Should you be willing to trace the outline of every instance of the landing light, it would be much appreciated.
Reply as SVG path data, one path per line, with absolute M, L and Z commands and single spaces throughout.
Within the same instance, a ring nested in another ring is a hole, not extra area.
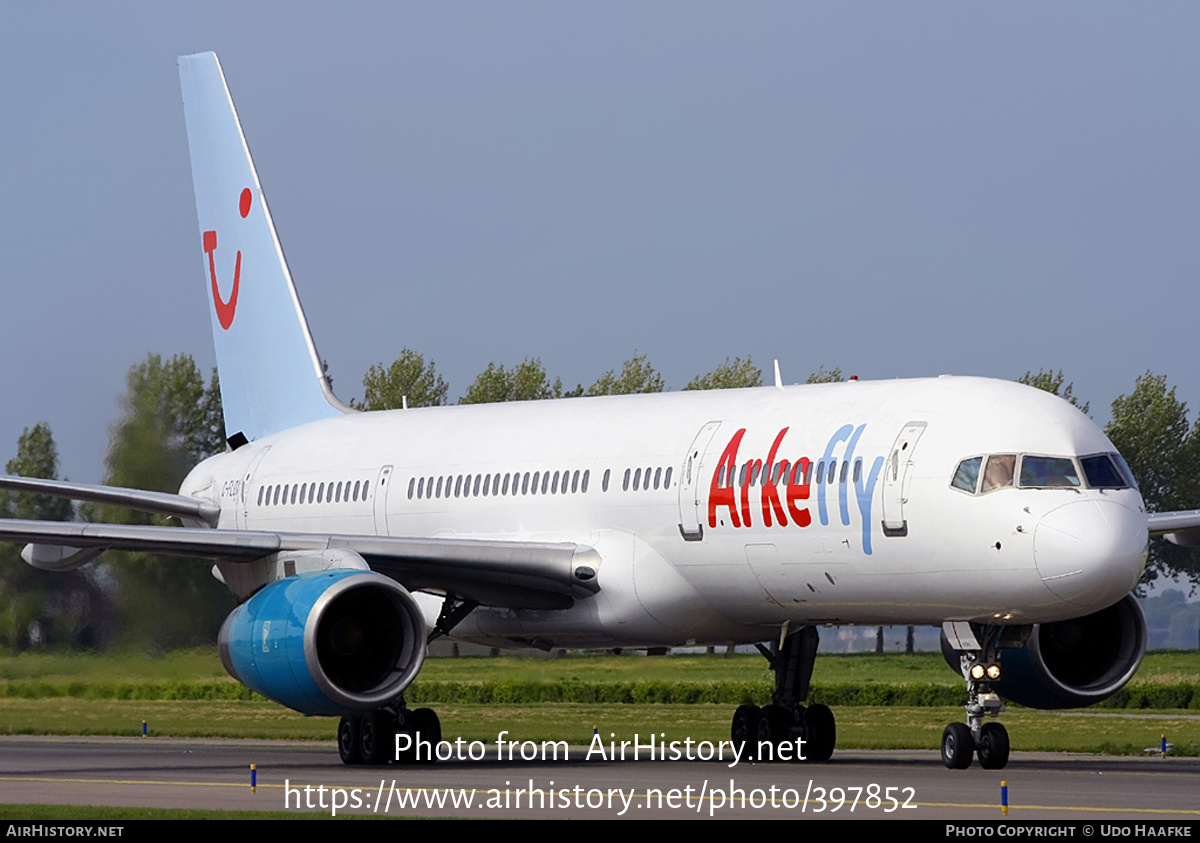
M 1000 675 L 1000 669 L 998 664 L 993 664 L 985 666 L 981 664 L 975 664 L 970 669 L 970 675 L 972 679 L 977 681 L 981 680 L 985 677 L 993 682 L 998 679 Z

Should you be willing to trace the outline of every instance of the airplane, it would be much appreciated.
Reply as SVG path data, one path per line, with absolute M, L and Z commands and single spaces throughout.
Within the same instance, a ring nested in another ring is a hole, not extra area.
M 938 625 L 948 663 L 965 677 L 967 722 L 946 725 L 940 750 L 946 767 L 1002 769 L 1009 760 L 1010 740 L 998 717 L 1006 699 L 1044 708 L 1084 706 L 1110 697 L 1134 675 L 1146 647 L 1146 623 L 1131 593 L 1143 571 L 1151 533 L 1193 546 L 1200 541 L 1200 512 L 1147 513 L 1133 476 L 1111 442 L 1082 412 L 1055 396 L 1017 383 L 968 377 L 797 385 L 758 388 L 358 412 L 343 406 L 329 389 L 217 56 L 207 52 L 178 59 L 228 446 L 193 469 L 176 495 L 26 478 L 2 478 L 0 487 L 113 504 L 179 517 L 184 527 L 2 520 L 0 539 L 26 542 L 25 561 L 46 570 L 74 570 L 110 547 L 208 559 L 239 603 L 219 632 L 220 657 L 231 675 L 264 696 L 306 714 L 338 717 L 338 754 L 347 765 L 416 760 L 411 753 L 389 758 L 400 734 L 441 741 L 437 713 L 407 706 L 403 694 L 423 665 L 428 641 L 444 635 L 497 647 L 653 649 L 734 642 L 758 647 L 775 675 L 772 703 L 737 707 L 730 735 L 743 757 L 777 761 L 794 740 L 805 741 L 804 761 L 827 761 L 836 747 L 836 722 L 828 706 L 807 703 L 821 625 Z

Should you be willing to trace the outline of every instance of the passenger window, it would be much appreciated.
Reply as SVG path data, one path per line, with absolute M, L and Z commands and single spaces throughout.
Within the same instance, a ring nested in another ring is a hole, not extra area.
M 663 487 L 665 489 L 669 489 L 671 484 L 672 467 L 668 466 L 666 470 L 664 478 Z
M 631 470 L 627 468 L 624 473 L 623 486 L 623 491 L 628 491 L 631 477 Z
M 549 478 L 549 471 L 543 473 L 542 480 L 541 493 L 546 495 L 548 486 Z
M 573 474 L 571 489 L 572 494 L 578 491 L 580 476 L 579 470 L 575 470 Z
M 963 460 L 959 463 L 951 483 L 952 487 L 974 494 L 976 490 L 979 472 L 982 462 L 982 457 L 975 457 Z
M 845 484 L 847 479 L 848 465 L 850 464 L 846 461 L 843 461 L 842 463 L 839 481 L 841 484 Z
M 368 498 L 369 481 L 363 481 L 361 496 L 364 501 Z
M 641 487 L 641 479 L 642 469 L 638 468 L 635 472 L 633 480 L 633 491 L 639 491 Z
M 588 490 L 588 486 L 590 470 L 585 470 L 582 475 L 581 490 L 582 493 L 586 494 Z M 605 489 L 607 486 L 607 472 L 606 470 L 605 481 Z
M 560 471 L 555 471 L 553 476 L 551 489 L 550 490 L 552 494 L 557 494 L 558 490 L 558 486 L 560 475 Z
M 608 491 L 611 469 L 606 469 L 602 478 L 602 492 L 606 492 Z M 585 492 L 586 490 L 586 472 L 585 474 Z
M 264 487 L 260 486 L 259 489 L 257 499 L 257 503 L 260 507 L 263 503 L 264 491 Z
M 853 483 L 861 483 L 862 466 L 863 462 L 861 458 L 859 458 L 855 461 L 853 479 Z
M 353 489 L 353 499 L 356 503 L 359 499 L 359 494 L 361 485 L 361 481 L 355 481 Z
M 1016 459 L 1015 455 L 992 455 L 988 457 L 981 489 L 981 493 L 986 493 L 1001 488 L 1012 486 Z
M 480 487 L 482 476 L 477 474 L 474 478 L 472 489 L 472 496 L 478 496 L 480 491 Z
M 823 482 L 825 465 L 824 461 L 819 461 L 815 481 L 818 486 Z

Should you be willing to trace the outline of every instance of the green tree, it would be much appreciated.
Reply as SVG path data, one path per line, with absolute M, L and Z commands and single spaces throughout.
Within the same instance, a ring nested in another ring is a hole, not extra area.
M 167 362 L 153 354 L 129 370 L 126 392 L 119 401 L 123 413 L 109 429 L 105 484 L 174 493 L 197 462 L 225 448 L 218 383 L 215 372 L 207 387 L 191 356 L 178 355 Z M 149 553 L 110 551 L 105 554 L 118 582 L 123 637 L 128 641 L 155 650 L 210 642 L 234 603 L 227 590 L 210 575 L 211 562 L 161 558 Z M 171 524 L 168 518 L 112 506 L 90 506 L 85 509 L 91 519 L 126 524 Z
M 726 357 L 726 361 L 708 374 L 695 376 L 684 388 L 686 390 L 706 390 L 755 387 L 762 386 L 762 370 L 753 364 L 752 359 L 748 356 L 744 361 L 739 357 L 731 359 Z
M 41 643 L 89 646 L 100 640 L 105 622 L 110 620 L 104 595 L 85 572 L 77 571 L 57 573 L 38 570 L 26 564 L 20 557 L 21 545 L 0 545 L 0 641 L 13 652 Z M 5 465 L 8 475 L 58 480 L 59 462 L 57 447 L 49 427 L 44 421 L 25 429 L 18 442 L 17 455 Z M 0 490 L 0 517 L 34 520 L 66 521 L 74 518 L 74 507 L 68 499 Z
M 362 403 L 350 402 L 357 409 L 370 411 L 402 408 L 406 402 L 409 407 L 441 406 L 447 403 L 448 384 L 436 372 L 434 363 L 431 359 L 427 364 L 422 354 L 405 347 L 398 358 L 386 369 L 382 363 L 371 366 L 363 379 L 364 395 Z
M 106 461 L 105 484 L 160 491 L 175 492 L 190 469 L 201 460 L 224 449 L 224 436 L 218 383 L 215 371 L 207 389 L 198 369 L 189 355 L 179 355 L 164 363 L 159 355 L 151 354 L 143 362 L 132 367 L 127 377 L 127 391 L 119 400 L 122 416 L 110 427 Z
M 561 381 L 550 382 L 539 358 L 527 358 L 521 364 L 506 371 L 503 365 L 489 363 L 487 369 L 478 376 L 461 399 L 459 404 L 495 403 L 509 401 L 540 400 L 560 397 L 562 393 Z
M 1197 475 L 1200 471 L 1200 429 L 1188 425 L 1186 404 L 1176 398 L 1174 387 L 1168 388 L 1165 376 L 1156 375 L 1148 371 L 1137 379 L 1132 393 L 1118 397 L 1112 404 L 1112 418 L 1104 430 L 1128 464 L 1137 482 L 1148 511 L 1174 511 L 1200 507 L 1200 500 L 1197 496 Z M 1152 539 L 1149 559 L 1142 583 L 1149 583 L 1161 576 L 1185 576 L 1193 585 L 1200 584 L 1200 555 L 1195 550 L 1178 547 L 1161 539 Z
M 1050 370 L 1044 371 L 1040 369 L 1037 375 L 1028 370 L 1017 382 L 1043 390 L 1059 397 L 1079 408 L 1082 413 L 1087 414 L 1090 407 L 1090 402 L 1079 403 L 1078 399 L 1073 395 L 1073 383 L 1067 383 L 1064 389 L 1064 377 L 1061 369 L 1057 372 Z
M 587 390 L 587 395 L 621 395 L 643 393 L 661 393 L 664 389 L 664 382 L 662 377 L 647 361 L 645 354 L 639 355 L 635 351 L 634 355 L 623 364 L 619 375 L 613 370 L 609 370 L 600 376 Z
M 810 375 L 806 381 L 807 384 L 811 384 L 841 382 L 845 381 L 841 369 L 835 368 L 827 371 L 822 364 L 818 370 Z

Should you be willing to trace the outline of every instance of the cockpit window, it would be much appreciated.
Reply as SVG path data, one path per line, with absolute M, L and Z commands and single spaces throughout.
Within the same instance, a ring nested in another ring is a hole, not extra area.
M 954 488 L 958 488 L 971 494 L 975 493 L 982 460 L 982 457 L 974 457 L 960 461 L 951 484 Z
M 1081 483 L 1073 460 L 1068 458 L 1025 455 L 1021 461 L 1020 484 L 1021 488 L 1078 487 Z
M 1012 454 L 1005 455 L 992 455 L 988 457 L 982 485 L 981 492 L 986 493 L 1001 488 L 1012 486 L 1015 470 L 1016 456 Z
M 1137 481 L 1129 467 L 1120 454 L 1115 452 L 1110 454 L 1129 486 L 1135 489 L 1139 489 Z
M 1119 469 L 1108 453 L 1079 458 L 1089 487 L 1094 488 L 1126 488 L 1130 485 L 1122 475 Z

